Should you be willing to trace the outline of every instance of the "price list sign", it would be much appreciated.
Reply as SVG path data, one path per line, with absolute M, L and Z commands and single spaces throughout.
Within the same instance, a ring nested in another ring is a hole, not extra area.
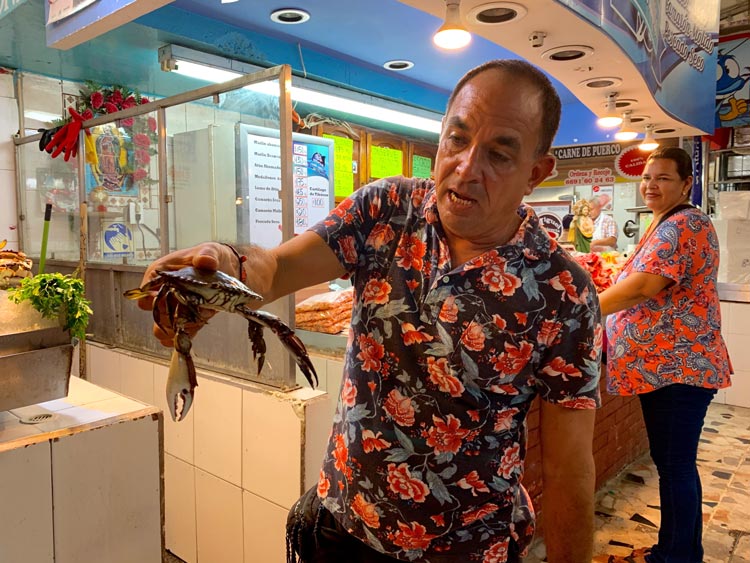
M 271 248 L 280 244 L 282 239 L 281 171 L 280 142 L 278 137 L 265 136 L 256 132 L 257 128 L 246 135 L 246 162 L 243 166 L 247 173 L 248 215 L 249 241 L 265 248 Z M 292 181 L 294 234 L 300 234 L 327 216 L 332 206 L 333 176 L 332 171 L 333 141 L 305 135 L 298 135 L 292 146 Z

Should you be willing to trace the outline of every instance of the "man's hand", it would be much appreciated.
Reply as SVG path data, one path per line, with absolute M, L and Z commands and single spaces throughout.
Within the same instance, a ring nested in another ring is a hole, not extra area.
M 236 257 L 229 247 L 219 243 L 208 242 L 186 249 L 176 251 L 158 259 L 148 266 L 141 283 L 141 287 L 156 277 L 158 271 L 176 271 L 188 266 L 210 272 L 221 271 L 235 277 L 240 278 L 239 264 Z M 174 334 L 169 327 L 169 323 L 163 321 L 164 331 L 155 323 L 153 327 L 154 336 L 165 346 L 170 347 L 174 345 Z M 198 331 L 216 312 L 208 309 L 201 309 L 203 322 L 187 324 L 186 329 L 192 338 Z M 151 296 L 140 299 L 137 305 L 142 309 L 152 311 L 156 290 Z M 166 318 L 165 304 L 162 304 L 158 311 L 160 320 Z

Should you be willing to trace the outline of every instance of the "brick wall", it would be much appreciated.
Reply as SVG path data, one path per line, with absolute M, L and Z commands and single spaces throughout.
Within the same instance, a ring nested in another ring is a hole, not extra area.
M 597 490 L 608 480 L 621 471 L 624 467 L 647 451 L 648 443 L 638 398 L 634 396 L 614 396 L 607 394 L 605 388 L 606 370 L 603 366 L 601 378 L 602 407 L 597 411 L 593 444 L 594 457 L 596 468 L 596 486 Z M 535 399 L 527 420 L 528 430 L 527 453 L 525 467 L 524 484 L 532 498 L 536 511 L 541 512 L 542 475 L 541 450 L 539 436 L 539 424 L 540 420 L 539 399 Z

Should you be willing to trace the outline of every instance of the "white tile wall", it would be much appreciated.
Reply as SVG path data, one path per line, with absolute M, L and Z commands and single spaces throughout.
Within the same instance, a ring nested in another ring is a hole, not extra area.
M 312 356 L 323 385 L 334 391 L 330 395 L 310 390 L 305 381 L 300 382 L 303 388 L 291 393 L 269 392 L 252 384 L 242 384 L 214 374 L 200 373 L 194 403 L 185 420 L 175 423 L 168 413 L 165 394 L 168 368 L 162 363 L 136 357 L 123 351 L 88 343 L 88 370 L 92 381 L 148 402 L 150 377 L 152 402 L 164 411 L 166 548 L 188 563 L 284 563 L 286 513 L 300 493 L 316 483 L 330 428 L 341 379 L 342 362 Z
M 14 93 L 13 76 L 10 74 L 0 74 L 0 97 L 14 98 Z
M 285 529 L 288 510 L 278 506 L 264 499 L 246 491 L 243 491 L 244 539 L 244 563 L 285 563 Z
M 332 425 L 332 416 L 330 410 L 330 394 L 317 401 L 308 402 L 305 409 L 305 416 L 304 471 L 304 485 L 302 489 L 306 490 L 317 484 Z
M 735 372 L 732 378 L 732 385 L 723 391 L 725 404 L 746 407 L 750 407 L 750 348 L 748 344 L 750 340 L 750 303 L 722 302 L 722 333 L 727 345 L 731 361 Z
M 154 363 L 128 355 L 118 354 L 120 357 L 121 381 L 121 393 L 133 398 L 149 404 L 154 404 Z
M 197 554 L 199 563 L 243 563 L 244 556 L 242 496 L 243 489 L 196 468 L 197 543 Z
M 726 332 L 730 334 L 737 334 L 750 335 L 750 303 L 729 303 L 730 307 L 729 320 L 726 324 Z
M 165 538 L 166 548 L 172 553 L 187 563 L 197 563 L 196 516 L 196 500 L 195 467 L 169 454 L 165 454 Z
M 195 411 L 194 434 L 195 466 L 240 487 L 242 483 L 241 453 L 242 443 L 242 390 L 238 387 L 199 376 L 195 400 L 192 407 Z
M 750 346 L 747 345 L 750 343 L 750 329 L 746 334 L 736 333 L 730 333 L 725 338 L 729 351 L 732 364 L 735 371 L 750 371 Z
M 737 370 L 735 367 L 735 373 L 732 378 L 732 385 L 725 390 L 725 398 L 726 404 L 750 408 L 750 370 Z
M 34 445 L 0 453 L 0 496 L 3 508 L 0 512 L 0 560 L 10 562 L 39 563 L 53 563 L 54 559 L 52 504 L 52 485 L 50 477 L 51 449 L 49 442 L 43 442 Z
M 122 378 L 120 368 L 120 360 L 123 355 L 114 350 L 105 347 L 97 346 L 88 346 L 87 351 L 87 375 L 88 380 L 95 384 L 120 393 L 122 386 Z
M 243 405 L 242 488 L 288 509 L 295 502 L 301 493 L 302 480 L 301 473 L 302 458 L 300 445 L 302 422 L 292 403 L 280 400 L 266 393 L 243 390 Z

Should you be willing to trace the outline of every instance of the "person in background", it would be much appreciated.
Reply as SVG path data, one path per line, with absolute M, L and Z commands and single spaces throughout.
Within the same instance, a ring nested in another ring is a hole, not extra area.
M 550 238 L 523 198 L 548 176 L 555 160 L 548 152 L 560 120 L 560 99 L 547 78 L 534 66 L 519 60 L 496 60 L 473 69 L 460 80 L 448 102 L 437 153 L 434 180 L 396 177 L 378 180 L 358 190 L 310 230 L 273 249 L 243 248 L 248 284 L 269 302 L 310 285 L 349 275 L 354 283 L 354 304 L 339 401 L 317 486 L 303 495 L 290 511 L 287 529 L 288 560 L 308 563 L 445 562 L 519 562 L 533 535 L 535 518 L 529 497 L 521 482 L 526 448 L 526 417 L 534 397 L 541 396 L 542 494 L 548 562 L 589 563 L 592 555 L 594 471 L 592 445 L 603 329 L 595 289 L 588 275 Z M 223 244 L 206 243 L 160 258 L 147 269 L 143 282 L 153 279 L 155 271 L 188 265 L 238 276 L 241 263 Z M 155 327 L 156 337 L 171 346 L 172 334 Z M 149 309 L 152 299 L 144 299 L 140 306 Z
M 648 156 L 639 190 L 645 203 L 654 213 L 653 222 L 624 266 L 615 284 L 599 295 L 602 311 L 606 316 L 608 392 L 615 394 L 639 396 L 649 441 L 650 452 L 659 476 L 661 519 L 657 543 L 651 547 L 641 548 L 626 558 L 610 557 L 610 562 L 665 562 L 698 563 L 702 562 L 702 488 L 696 463 L 698 443 L 708 405 L 718 389 L 729 386 L 732 368 L 721 332 L 720 306 L 717 287 L 719 252 L 717 236 L 708 215 L 687 203 L 692 185 L 692 162 L 688 153 L 678 147 L 658 148 Z
M 590 200 L 590 216 L 594 221 L 594 230 L 590 246 L 592 252 L 602 252 L 616 250 L 617 246 L 618 227 L 616 222 L 612 216 L 606 213 L 602 213 L 602 202 L 599 197 L 595 197 Z

